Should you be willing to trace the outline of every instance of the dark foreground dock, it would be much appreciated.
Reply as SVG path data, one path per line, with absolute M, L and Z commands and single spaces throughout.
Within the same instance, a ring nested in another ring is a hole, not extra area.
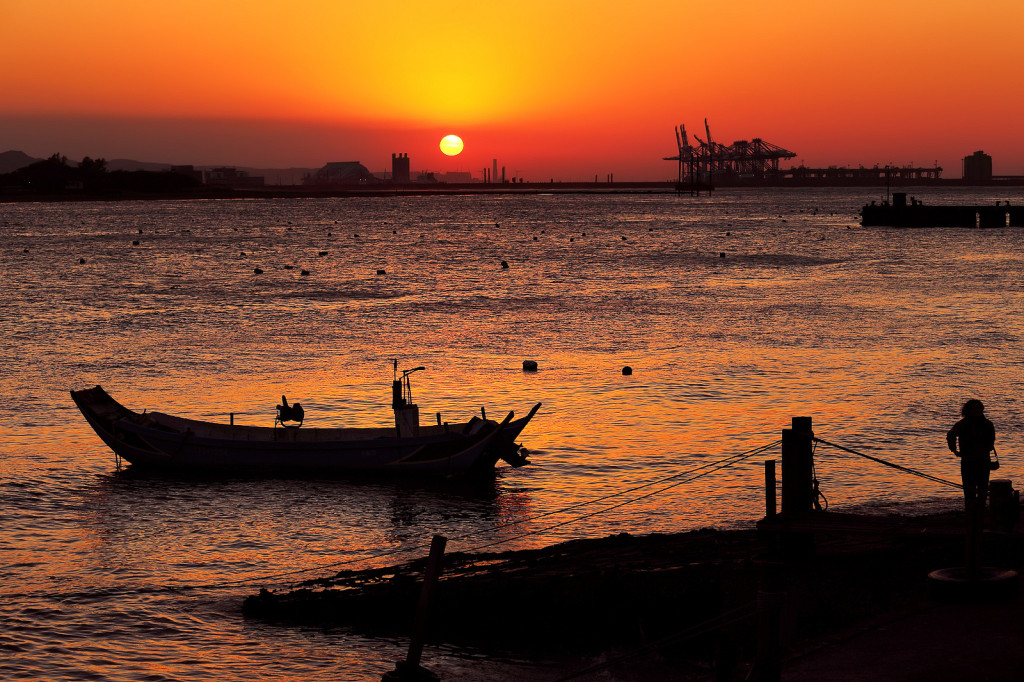
M 782 595 L 778 627 L 783 680 L 875 680 L 1014 679 L 1020 675 L 986 675 L 1011 660 L 1024 666 L 1024 610 L 1015 597 L 991 603 L 940 604 L 934 600 L 926 576 L 935 569 L 963 564 L 966 519 L 960 513 L 920 517 L 870 516 L 817 513 L 791 524 L 774 520 L 755 530 L 705 530 L 669 535 L 618 535 L 601 539 L 573 541 L 538 550 L 446 555 L 431 622 L 429 641 L 536 658 L 592 655 L 598 652 L 634 652 L 614 665 L 617 671 L 649 670 L 651 680 L 670 670 L 672 679 L 744 680 L 763 645 L 765 594 Z M 407 636 L 425 564 L 424 559 L 384 569 L 342 572 L 282 594 L 263 591 L 245 601 L 246 615 L 279 623 L 349 628 L 368 635 Z M 1024 533 L 986 532 L 983 545 L 986 564 L 1020 570 L 1024 564 Z

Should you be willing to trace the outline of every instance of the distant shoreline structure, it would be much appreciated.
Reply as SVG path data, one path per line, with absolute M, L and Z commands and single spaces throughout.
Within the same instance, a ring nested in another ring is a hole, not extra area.
M 689 193 L 691 187 L 668 181 L 656 182 L 583 182 L 428 184 L 353 186 L 267 185 L 257 188 L 233 188 L 215 185 L 207 185 L 183 191 L 145 192 L 96 192 L 70 191 L 58 194 L 26 193 L 21 192 L 0 194 L 0 203 L 180 199 L 210 199 L 310 198 L 467 195 L 526 194 L 586 194 Z M 769 182 L 746 182 L 741 179 L 716 183 L 712 190 L 818 188 L 860 187 L 866 189 L 886 188 L 885 182 L 871 181 L 851 182 L 847 179 L 829 178 L 786 180 Z M 980 183 L 961 179 L 932 179 L 890 183 L 890 187 L 961 188 L 1009 188 L 1024 187 L 1024 176 L 995 177 L 989 182 Z M 709 191 L 704 187 L 698 187 L 702 193 Z

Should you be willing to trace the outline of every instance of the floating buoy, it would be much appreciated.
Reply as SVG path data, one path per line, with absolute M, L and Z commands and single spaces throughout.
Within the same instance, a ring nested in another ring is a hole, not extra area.
M 649 230 L 649 232 L 653 232 L 653 228 L 649 228 L 648 232 Z
M 327 236 L 330 237 L 332 237 L 333 236 L 331 232 L 328 232 Z
M 394 230 L 391 232 L 395 235 L 397 235 L 397 230 Z
M 623 236 L 621 238 L 622 241 L 627 241 L 627 237 Z
M 523 372 L 534 372 L 538 370 L 538 365 L 536 361 L 532 360 L 523 360 Z
M 328 251 L 319 251 L 318 254 L 318 256 L 324 256 L 328 255 Z
M 246 256 L 246 252 L 242 251 L 240 254 L 240 256 Z
M 292 231 L 293 229 L 292 227 L 288 227 L 287 230 L 288 231 Z
M 622 369 L 622 375 L 627 376 L 632 375 L 633 371 L 631 367 L 629 366 L 624 366 Z
M 285 264 L 284 269 L 289 270 L 294 269 L 294 266 L 292 265 L 286 265 Z
M 83 258 L 80 258 L 79 260 L 79 264 L 85 264 L 86 262 L 87 261 Z
M 358 233 L 354 233 L 354 237 L 357 238 L 359 237 L 359 234 Z
M 134 246 L 138 246 L 140 243 L 140 241 L 138 240 L 133 240 L 132 245 Z
M 572 237 L 570 237 L 570 242 L 574 242 L 574 238 Z
M 500 227 L 500 224 L 496 222 L 494 225 L 496 229 L 497 228 Z
M 253 272 L 257 275 L 263 274 L 264 271 L 262 269 L 258 268 L 254 268 Z
M 583 231 L 581 236 L 587 236 L 587 234 L 588 233 L 584 232 Z
M 377 269 L 376 272 L 377 275 L 386 275 L 386 270 L 382 269 Z
M 504 269 L 508 269 L 509 267 L 509 265 L 507 261 L 503 260 L 501 262 L 501 267 Z
M 534 241 L 537 241 L 539 237 L 535 236 L 533 238 Z
M 726 257 L 726 253 L 724 252 L 720 252 L 719 256 L 720 258 L 724 258 Z
M 310 275 L 310 271 L 304 269 L 302 270 L 301 271 L 301 275 L 304 276 L 308 276 Z
M 143 232 L 143 231 L 140 227 L 138 230 L 138 234 L 142 234 Z
M 727 231 L 726 234 L 726 236 L 731 236 L 731 232 Z

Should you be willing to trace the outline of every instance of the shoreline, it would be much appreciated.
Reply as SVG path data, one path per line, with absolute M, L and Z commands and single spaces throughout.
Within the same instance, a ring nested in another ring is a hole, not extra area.
M 270 185 L 260 188 L 238 188 L 210 185 L 187 191 L 149 192 L 117 192 L 97 193 L 71 192 L 56 194 L 33 194 L 13 192 L 0 194 L 0 204 L 9 203 L 113 202 L 124 201 L 293 199 L 470 195 L 528 195 L 551 194 L 599 195 L 618 194 L 645 194 L 690 195 L 689 188 L 676 189 L 676 182 L 568 182 L 488 184 L 479 183 L 443 185 L 341 187 L 316 187 L 297 185 Z M 830 188 L 854 188 L 873 190 L 887 187 L 884 183 L 848 183 L 823 181 L 819 182 L 789 182 L 765 184 L 739 182 L 719 185 L 711 192 L 725 190 L 776 190 Z M 1023 179 L 983 184 L 967 183 L 960 179 L 923 181 L 908 183 L 891 183 L 890 188 L 1000 189 L 1024 187 Z M 702 188 L 700 193 L 709 194 Z
M 480 554 L 448 553 L 435 596 L 430 642 L 529 657 L 573 656 L 640 647 L 667 640 L 657 651 L 662 658 L 694 671 L 722 665 L 724 657 L 749 664 L 756 652 L 758 595 L 766 589 L 785 593 L 783 645 L 791 654 L 870 620 L 920 610 L 929 600 L 926 576 L 934 569 L 963 564 L 965 518 L 961 511 L 914 517 L 818 513 L 784 530 L 762 523 L 752 530 L 698 530 L 680 534 L 628 535 L 571 541 L 539 549 Z M 424 558 L 398 565 L 362 571 L 342 571 L 331 577 L 308 581 L 287 592 L 262 591 L 245 599 L 245 616 L 285 626 L 343 627 L 370 636 L 405 636 L 419 592 L 425 562 Z M 1015 532 L 985 534 L 985 556 L 997 565 L 1020 570 L 1024 562 L 1024 534 Z M 679 633 L 723 618 L 737 613 L 735 623 L 684 640 L 672 641 Z M 732 654 L 722 650 L 721 641 L 729 641 Z

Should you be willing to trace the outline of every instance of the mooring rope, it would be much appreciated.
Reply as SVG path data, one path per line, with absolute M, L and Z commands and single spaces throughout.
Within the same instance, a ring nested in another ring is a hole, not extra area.
M 450 541 L 463 541 L 485 533 L 531 522 L 591 505 L 667 482 L 686 477 L 660 489 L 626 501 L 546 527 L 469 548 L 463 551 L 474 551 L 502 544 L 564 526 L 631 504 L 741 462 L 777 446 L 782 441 L 778 441 L 693 467 L 687 470 L 547 512 L 452 537 Z M 102 589 L 80 592 L 58 593 L 33 592 L 15 593 L 3 595 L 6 599 L 31 597 L 63 600 L 68 599 L 115 596 L 122 594 L 151 594 L 223 589 L 228 589 L 248 584 L 266 584 L 314 571 L 335 570 L 352 564 L 424 551 L 430 544 L 422 543 L 417 545 L 381 551 L 370 555 L 363 555 L 338 562 L 260 576 L 193 585 L 164 586 Z
M 683 477 L 690 477 L 640 497 L 562 522 L 491 542 L 467 548 L 461 551 L 471 552 L 503 544 L 570 524 L 635 502 L 733 465 L 779 445 L 782 441 L 778 440 L 741 453 L 732 455 L 651 481 L 532 516 L 513 520 L 484 529 L 468 532 L 461 535 L 449 537 L 449 543 L 464 541 L 483 534 L 540 520 L 552 516 L 562 514 Z M 428 542 L 414 546 L 381 552 L 377 554 L 264 577 L 268 580 L 276 579 L 313 571 L 335 569 L 358 562 L 373 560 L 406 553 L 421 552 L 430 546 Z M 258 582 L 260 578 L 250 578 L 246 582 Z M 695 474 L 706 469 L 703 473 Z
M 774 443 L 742 454 L 697 467 L 690 471 L 707 470 L 648 493 L 562 522 L 507 538 L 471 547 L 465 551 L 476 551 L 540 533 L 549 531 L 629 505 L 698 479 L 720 470 L 731 466 L 763 452 L 778 443 Z M 632 491 L 658 483 L 658 482 L 635 487 Z M 590 504 L 603 499 L 599 498 L 585 504 Z M 547 516 L 558 512 L 552 512 L 541 516 Z M 609 494 L 604 499 L 615 496 Z M 668 479 L 679 477 L 675 475 Z
M 841 450 L 845 452 L 859 456 L 891 468 L 935 482 L 957 488 L 963 490 L 962 484 L 929 474 L 876 457 L 833 443 L 817 437 L 811 437 L 815 442 Z

